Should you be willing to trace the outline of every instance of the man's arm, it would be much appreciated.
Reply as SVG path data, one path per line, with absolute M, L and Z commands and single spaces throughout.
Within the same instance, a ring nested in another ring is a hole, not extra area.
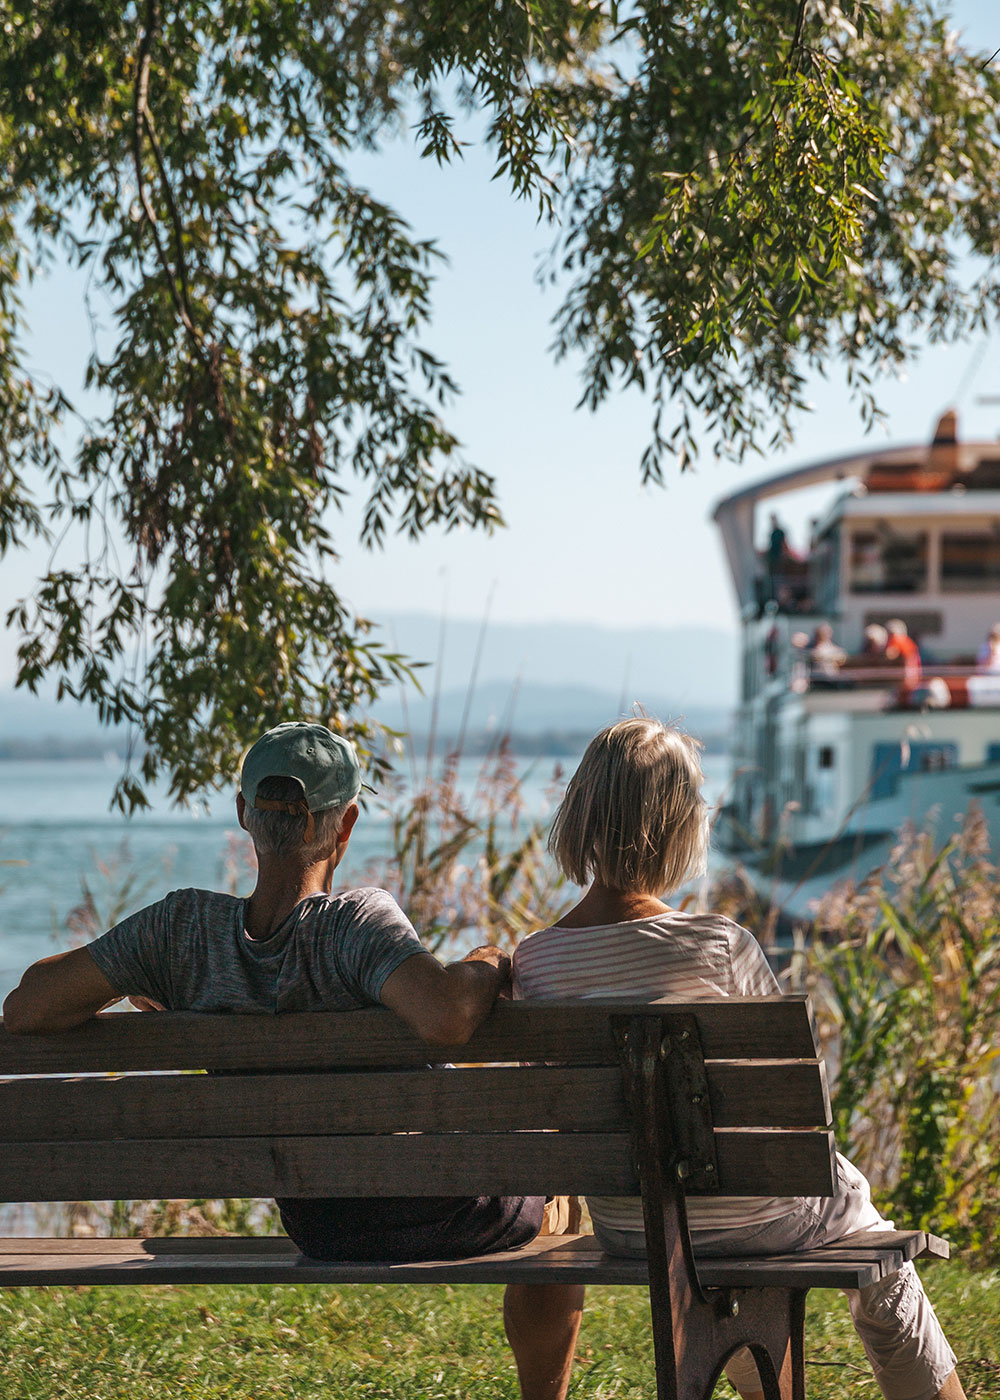
M 475 950 L 459 963 L 443 965 L 429 953 L 417 954 L 408 958 L 389 975 L 382 987 L 381 1000 L 423 1040 L 431 1045 L 460 1045 L 465 1043 L 490 1011 L 497 997 L 510 984 L 510 957 L 497 947 L 487 946 Z
M 3 1005 L 4 1028 L 11 1034 L 49 1033 L 70 1029 L 88 1020 L 106 1006 L 120 999 L 121 995 L 107 980 L 85 947 L 41 959 L 26 970 L 18 987 L 9 994 Z

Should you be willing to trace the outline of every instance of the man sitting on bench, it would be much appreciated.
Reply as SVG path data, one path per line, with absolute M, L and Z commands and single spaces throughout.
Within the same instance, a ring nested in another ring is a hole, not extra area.
M 383 1003 L 429 1044 L 462 1045 L 485 1017 L 510 978 L 510 959 L 497 947 L 478 948 L 460 962 L 444 966 L 423 948 L 405 915 L 389 893 L 376 887 L 330 891 L 359 813 L 357 797 L 362 785 L 356 753 L 349 743 L 322 726 L 289 722 L 267 732 L 248 750 L 242 768 L 236 815 L 253 840 L 258 862 L 257 887 L 248 899 L 197 889 L 175 891 L 117 925 L 90 945 L 41 960 L 29 968 L 2 1008 L 8 1033 L 49 1033 L 72 1028 L 126 995 L 142 1010 L 254 1013 L 345 1011 Z M 516 1247 L 536 1236 L 545 1206 L 542 1197 L 280 1199 L 283 1227 L 304 1253 L 315 1259 L 405 1261 L 460 1258 Z

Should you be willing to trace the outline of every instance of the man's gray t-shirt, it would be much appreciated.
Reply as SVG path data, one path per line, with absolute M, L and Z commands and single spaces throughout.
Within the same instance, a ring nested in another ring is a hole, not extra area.
M 362 887 L 334 894 L 318 893 L 302 900 L 268 939 L 252 940 L 244 929 L 244 899 L 199 889 L 178 890 L 121 922 L 87 947 L 95 962 L 117 993 L 147 997 L 174 1011 L 261 1013 L 352 1010 L 379 1003 L 382 987 L 389 975 L 409 957 L 425 951 L 401 908 L 386 890 Z
M 127 919 L 88 946 L 95 962 L 118 994 L 147 997 L 171 1011 L 258 1013 L 348 1011 L 378 1003 L 385 979 L 409 957 L 425 951 L 405 915 L 387 891 L 363 887 L 331 895 L 319 893 L 302 900 L 268 939 L 251 940 L 244 929 L 245 900 L 197 889 L 179 890 Z M 517 1247 L 534 1237 L 541 1224 L 544 1197 L 358 1197 L 278 1198 L 282 1224 L 303 1253 L 312 1258 L 405 1261 L 467 1257 Z

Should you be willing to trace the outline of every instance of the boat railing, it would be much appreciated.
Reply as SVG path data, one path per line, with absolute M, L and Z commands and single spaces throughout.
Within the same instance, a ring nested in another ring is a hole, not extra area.
M 781 569 L 772 572 L 764 566 L 757 573 L 754 583 L 754 607 L 758 616 L 769 605 L 780 615 L 812 614 L 815 610 L 813 585 L 810 577 L 807 560 L 786 559 Z
M 1000 708 L 1000 673 L 969 664 L 938 664 L 930 660 L 923 662 L 921 676 L 909 676 L 898 666 L 855 664 L 849 657 L 847 662 L 834 670 L 822 670 L 801 665 L 792 677 L 792 688 L 801 691 L 829 692 L 881 689 L 887 692 L 887 708 L 920 709 L 974 708 Z

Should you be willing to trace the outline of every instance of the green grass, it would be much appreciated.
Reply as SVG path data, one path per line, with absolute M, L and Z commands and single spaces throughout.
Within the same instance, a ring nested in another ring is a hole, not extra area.
M 517 1399 L 517 1387 L 500 1320 L 501 1290 L 487 1287 L 333 1287 L 291 1287 L 18 1289 L 0 1293 L 0 1394 L 3 1400 L 270 1400 L 330 1400 L 342 1396 L 389 1400 Z M 638 1289 L 593 1288 L 590 1292 L 571 1400 L 646 1399 L 653 1391 L 646 1295 Z M 970 1400 L 1000 1400 L 1000 1270 L 978 1271 L 956 1262 L 927 1268 L 925 1280 L 956 1353 Z M 840 1294 L 812 1293 L 807 1331 L 807 1387 L 812 1400 L 838 1400 L 848 1393 L 878 1397 Z M 718 1394 L 732 1395 L 724 1383 Z

